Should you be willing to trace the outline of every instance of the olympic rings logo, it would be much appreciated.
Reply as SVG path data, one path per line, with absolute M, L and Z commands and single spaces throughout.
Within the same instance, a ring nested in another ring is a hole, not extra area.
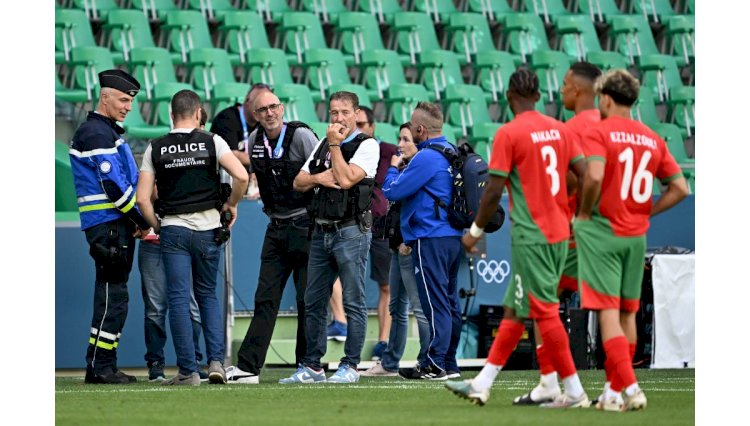
M 494 260 L 479 260 L 477 263 L 476 270 L 477 274 L 488 284 L 496 283 L 501 284 L 510 273 L 510 264 L 505 260 L 498 261 Z

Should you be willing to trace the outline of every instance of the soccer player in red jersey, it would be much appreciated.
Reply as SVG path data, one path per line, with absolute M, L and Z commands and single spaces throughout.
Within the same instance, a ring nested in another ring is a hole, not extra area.
M 583 183 L 579 211 L 573 224 L 579 258 L 579 275 L 582 307 L 597 312 L 611 386 L 597 402 L 597 409 L 616 411 L 645 409 L 647 404 L 646 396 L 638 385 L 632 365 L 632 356 L 635 349 L 636 335 L 635 315 L 639 306 L 649 217 L 671 208 L 688 195 L 687 183 L 678 165 L 660 137 L 645 125 L 630 118 L 631 107 L 638 97 L 639 85 L 637 80 L 625 70 L 610 70 L 598 79 L 595 88 L 603 121 L 584 133 L 582 147 L 587 158 L 587 167 Z M 654 177 L 669 186 L 656 203 L 651 202 Z
M 595 104 L 594 83 L 601 74 L 601 70 L 594 65 L 587 62 L 577 62 L 570 67 L 563 80 L 561 91 L 562 103 L 566 110 L 575 112 L 575 116 L 564 123 L 578 143 L 584 131 L 600 121 L 600 113 Z M 540 383 L 533 389 L 527 393 L 514 399 L 513 405 L 536 405 L 552 401 L 561 393 L 557 375 L 552 361 L 541 338 L 541 333 L 535 323 L 536 354 L 540 372 Z M 578 292 L 577 272 L 578 262 L 575 242 L 572 233 L 568 242 L 568 251 L 563 272 L 558 288 L 558 296 L 562 298 L 563 292 Z M 571 224 L 577 210 L 577 188 L 579 181 L 574 173 L 569 170 L 566 178 L 568 194 L 569 220 Z
M 530 317 L 537 323 L 555 369 L 563 379 L 566 392 L 543 406 L 553 408 L 587 407 L 590 403 L 577 374 L 569 348 L 568 337 L 558 315 L 557 287 L 564 265 L 570 233 L 565 176 L 568 169 L 573 168 L 578 176 L 582 176 L 585 169 L 582 152 L 563 123 L 535 111 L 534 107 L 539 98 L 539 80 L 533 72 L 522 67 L 511 75 L 507 94 L 508 102 L 516 118 L 500 128 L 494 138 L 492 155 L 489 166 L 490 179 L 481 200 L 479 210 L 470 231 L 461 238 L 465 248 L 473 252 L 487 222 L 500 200 L 504 187 L 508 186 L 511 204 L 510 215 L 512 223 L 511 244 L 513 279 L 506 292 L 504 316 L 484 367 L 473 380 L 447 382 L 446 387 L 458 395 L 481 405 L 487 401 L 492 383 L 518 343 L 525 329 L 524 320 Z

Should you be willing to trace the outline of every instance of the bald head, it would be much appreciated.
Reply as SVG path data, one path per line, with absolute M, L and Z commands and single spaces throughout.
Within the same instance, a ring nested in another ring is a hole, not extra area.
M 279 99 L 275 94 L 269 91 L 261 91 L 254 100 L 253 109 L 253 115 L 255 118 L 265 130 L 268 135 L 273 137 L 279 132 L 283 123 L 283 116 L 284 108 Z

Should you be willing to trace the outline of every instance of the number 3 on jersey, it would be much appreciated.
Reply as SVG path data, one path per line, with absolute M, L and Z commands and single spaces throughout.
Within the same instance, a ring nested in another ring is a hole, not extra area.
M 545 171 L 550 177 L 550 188 L 552 196 L 556 196 L 560 189 L 560 177 L 557 170 L 557 159 L 556 152 L 552 146 L 546 145 L 541 147 L 541 152 L 543 159 L 547 165 Z
M 625 201 L 630 193 L 634 201 L 640 204 L 644 203 L 651 199 L 653 184 L 653 174 L 647 168 L 652 155 L 648 150 L 644 152 L 634 174 L 634 153 L 632 148 L 628 147 L 620 153 L 618 160 L 624 164 L 620 198 Z

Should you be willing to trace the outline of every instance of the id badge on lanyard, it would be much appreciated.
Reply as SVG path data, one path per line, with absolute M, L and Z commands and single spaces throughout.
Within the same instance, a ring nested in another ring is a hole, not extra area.
M 244 106 L 240 104 L 239 108 L 239 112 L 240 118 L 243 134 L 243 149 L 247 154 L 248 150 L 248 144 L 249 132 L 248 132 L 246 119 L 244 113 Z
M 282 156 L 284 152 L 283 143 L 284 138 L 287 127 L 287 125 L 283 124 L 275 149 L 271 149 L 269 141 L 265 132 L 263 132 L 263 142 L 268 154 L 269 158 L 278 159 Z

